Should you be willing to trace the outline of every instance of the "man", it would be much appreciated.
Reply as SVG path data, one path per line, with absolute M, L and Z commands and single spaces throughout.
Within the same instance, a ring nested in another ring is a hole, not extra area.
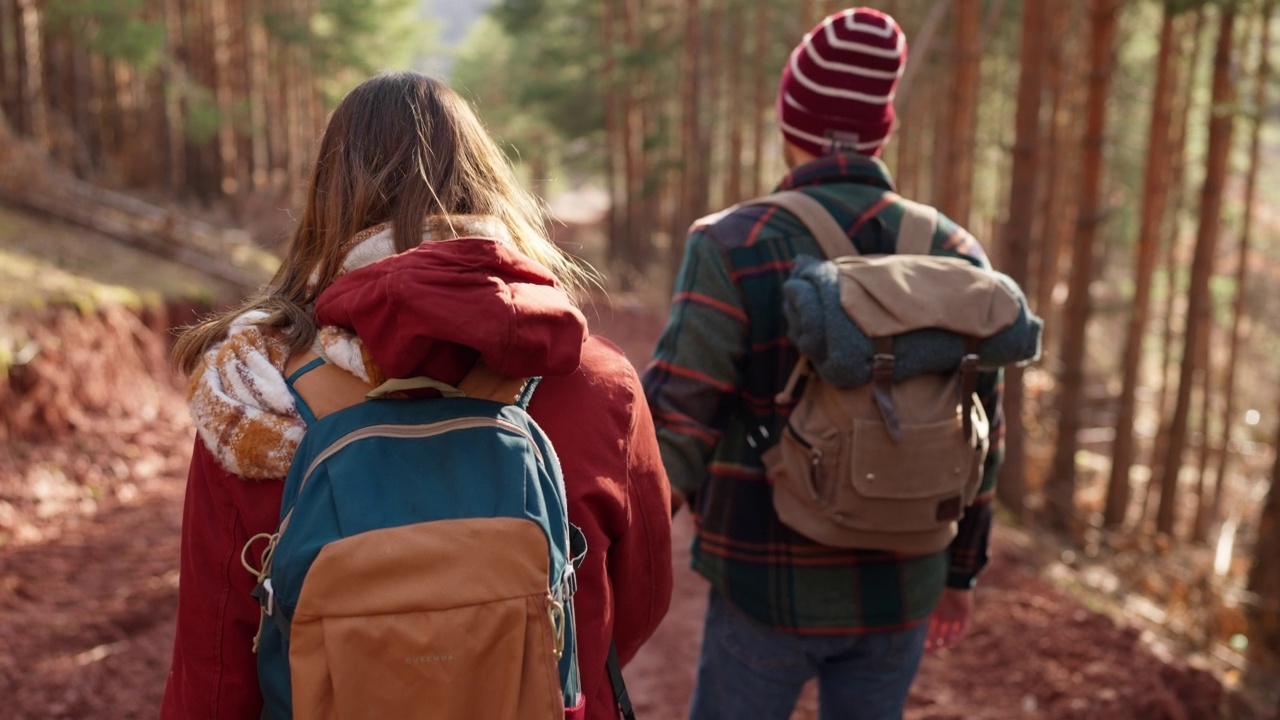
M 782 288 L 796 254 L 823 255 L 798 219 L 779 208 L 756 205 L 730 209 L 696 223 L 689 236 L 668 324 L 643 379 L 677 506 L 687 497 L 697 524 L 691 565 L 712 584 L 691 719 L 789 719 L 804 682 L 818 677 L 823 718 L 882 720 L 900 716 L 924 650 L 945 647 L 963 634 L 971 615 L 973 582 L 986 561 L 994 481 L 1003 446 L 998 373 L 982 373 L 978 391 L 991 422 L 991 446 L 978 499 L 964 512 L 957 537 L 945 552 L 922 556 L 824 547 L 778 521 L 758 448 L 748 441 L 748 428 L 763 426 L 776 439 L 790 410 L 774 402 L 799 357 L 785 336 Z M 823 203 L 862 254 L 892 253 L 903 212 L 886 168 L 879 160 L 894 123 L 893 94 L 906 62 L 906 42 L 894 19 L 875 10 L 857 7 L 828 17 L 799 43 L 782 74 L 776 108 L 790 172 L 777 189 L 800 190 Z M 959 257 L 989 268 L 984 252 L 968 232 L 940 216 L 932 254 Z

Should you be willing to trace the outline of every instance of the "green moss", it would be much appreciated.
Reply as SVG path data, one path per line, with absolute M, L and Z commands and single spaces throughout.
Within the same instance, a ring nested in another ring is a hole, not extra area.
M 158 307 L 170 302 L 184 301 L 206 304 L 240 299 L 235 288 L 206 276 L 197 270 L 132 248 L 87 230 L 0 207 L 0 309 L 20 310 L 70 304 L 86 314 L 105 304 L 117 304 L 133 308 Z M 251 265 L 260 271 L 265 281 L 270 274 L 272 260 L 254 257 Z

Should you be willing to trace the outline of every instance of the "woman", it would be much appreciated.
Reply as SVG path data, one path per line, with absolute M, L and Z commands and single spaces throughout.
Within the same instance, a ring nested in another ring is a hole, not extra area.
M 161 718 L 256 718 L 262 707 L 252 646 L 260 609 L 250 594 L 256 578 L 241 565 L 241 549 L 253 535 L 276 529 L 284 475 L 305 427 L 284 378 L 319 357 L 326 363 L 298 380 L 298 390 L 324 388 L 330 398 L 306 402 L 318 417 L 389 378 L 427 375 L 454 385 L 479 361 L 505 375 L 543 375 L 529 411 L 558 450 L 566 481 L 570 519 L 586 532 L 589 548 L 575 598 L 580 665 L 589 718 L 614 716 L 605 659 L 612 638 L 624 663 L 650 635 L 667 609 L 671 587 L 669 493 L 646 404 L 634 370 L 615 346 L 587 334 L 585 323 L 564 288 L 582 289 L 585 273 L 546 237 L 540 205 L 517 185 L 509 164 L 464 101 L 440 82 L 414 72 L 376 76 L 351 92 L 335 110 L 319 147 L 305 208 L 279 272 L 261 292 L 240 308 L 187 329 L 174 347 L 175 364 L 190 376 L 189 399 L 197 430 L 184 511 L 178 617 L 173 661 L 161 709 Z

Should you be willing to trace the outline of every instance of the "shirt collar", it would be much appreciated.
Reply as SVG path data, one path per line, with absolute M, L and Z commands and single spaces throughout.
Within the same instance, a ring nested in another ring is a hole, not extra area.
M 792 169 L 782 180 L 777 187 L 777 191 L 792 190 L 807 186 L 843 182 L 853 182 L 880 187 L 888 191 L 894 191 L 894 184 L 890 172 L 885 164 L 878 158 L 852 153 L 836 153 L 820 157 Z

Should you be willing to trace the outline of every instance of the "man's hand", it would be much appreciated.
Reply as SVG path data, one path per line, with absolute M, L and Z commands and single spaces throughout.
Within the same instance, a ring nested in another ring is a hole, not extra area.
M 938 605 L 929 619 L 929 627 L 924 649 L 929 652 L 934 652 L 952 645 L 964 634 L 967 629 L 973 609 L 972 591 L 946 588 Z

